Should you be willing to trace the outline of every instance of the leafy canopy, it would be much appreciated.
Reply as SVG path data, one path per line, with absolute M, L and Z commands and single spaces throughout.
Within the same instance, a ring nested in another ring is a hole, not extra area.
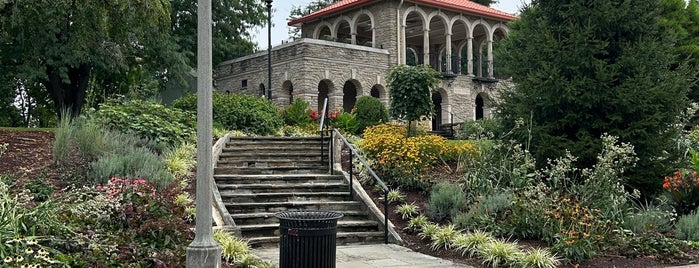
M 660 180 L 672 164 L 673 139 L 678 132 L 673 127 L 682 111 L 687 107 L 686 95 L 691 77 L 682 65 L 678 66 L 673 48 L 674 40 L 666 33 L 661 32 L 658 1 L 606 0 L 588 1 L 584 0 L 534 1 L 524 8 L 519 19 L 510 24 L 511 31 L 495 51 L 503 72 L 511 76 L 516 86 L 501 93 L 502 102 L 498 109 L 505 125 L 512 128 L 518 120 L 531 121 L 531 133 L 524 130 L 520 134 L 521 142 L 527 142 L 531 134 L 531 148 L 540 166 L 546 163 L 547 158 L 553 159 L 565 155 L 566 149 L 579 158 L 580 165 L 588 167 L 594 164 L 596 155 L 601 151 L 601 135 L 607 133 L 633 145 L 640 160 L 629 183 L 648 192 L 658 190 Z
M 419 120 L 424 117 L 431 116 L 434 110 L 434 105 L 431 98 L 431 91 L 435 89 L 439 81 L 437 72 L 429 66 L 423 65 L 418 66 L 396 65 L 390 69 L 387 79 L 388 86 L 390 90 L 391 106 L 389 111 L 392 117 L 402 120 L 411 121 Z

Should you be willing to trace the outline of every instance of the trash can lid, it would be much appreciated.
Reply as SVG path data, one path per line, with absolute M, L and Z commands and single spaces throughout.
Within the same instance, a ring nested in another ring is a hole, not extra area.
M 344 215 L 342 213 L 330 211 L 310 210 L 298 210 L 294 211 L 287 211 L 279 212 L 275 213 L 275 217 L 284 220 L 307 221 L 330 220 L 335 220 L 343 217 Z

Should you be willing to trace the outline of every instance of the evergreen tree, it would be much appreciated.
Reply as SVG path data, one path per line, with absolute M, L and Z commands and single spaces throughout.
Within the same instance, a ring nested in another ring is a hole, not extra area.
M 531 121 L 531 125 L 520 133 L 521 140 L 530 144 L 539 166 L 545 164 L 547 159 L 561 157 L 567 149 L 579 159 L 578 164 L 584 168 L 593 165 L 601 148 L 600 136 L 605 133 L 619 137 L 623 141 L 632 143 L 639 159 L 628 183 L 648 193 L 658 190 L 663 176 L 669 173 L 672 166 L 673 156 L 667 153 L 673 150 L 677 130 L 673 127 L 682 111 L 687 107 L 688 73 L 684 67 L 676 65 L 672 36 L 661 31 L 659 2 L 654 0 L 556 0 L 533 0 L 531 4 L 523 8 L 520 18 L 511 24 L 509 36 L 500 42 L 496 54 L 501 64 L 500 70 L 512 77 L 515 87 L 502 92 L 499 113 L 506 125 L 512 128 L 517 120 Z

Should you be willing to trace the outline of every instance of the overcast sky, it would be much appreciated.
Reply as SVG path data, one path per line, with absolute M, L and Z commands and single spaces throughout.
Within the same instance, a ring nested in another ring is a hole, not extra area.
M 272 21 L 273 25 L 272 30 L 272 45 L 278 45 L 284 40 L 288 40 L 288 34 L 287 19 L 293 6 L 305 6 L 312 0 L 274 0 L 272 4 L 273 8 Z M 523 5 L 522 2 L 528 2 L 531 0 L 499 0 L 499 3 L 492 6 L 493 8 L 510 13 L 518 13 L 519 8 Z M 252 32 L 254 36 L 253 40 L 258 43 L 260 49 L 267 49 L 267 27 L 254 29 Z

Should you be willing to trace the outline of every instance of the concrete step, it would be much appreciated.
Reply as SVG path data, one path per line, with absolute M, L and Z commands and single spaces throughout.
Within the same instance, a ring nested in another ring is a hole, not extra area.
M 315 157 L 310 158 L 303 158 L 294 160 L 286 159 L 236 159 L 232 160 L 230 159 L 218 160 L 216 167 L 255 167 L 259 168 L 264 167 L 294 167 L 299 166 L 301 167 L 306 166 L 317 165 L 328 166 L 327 158 L 322 162 Z
M 217 167 L 213 170 L 215 175 L 222 174 L 248 174 L 252 175 L 259 174 L 326 174 L 329 172 L 328 167 L 323 165 L 318 164 L 316 165 L 294 166 L 266 167 Z
M 214 178 L 217 183 L 226 184 L 286 184 L 315 183 L 336 183 L 345 182 L 342 175 L 307 174 L 267 175 L 230 175 L 222 174 L 220 175 L 215 175 Z
M 221 194 L 222 201 L 226 203 L 239 203 L 262 202 L 284 202 L 307 201 L 348 201 L 353 200 L 349 195 L 349 191 L 345 191 L 341 192 L 291 192 L 269 193 L 249 193 L 245 194 L 241 193 L 235 193 L 227 192 L 225 195 Z
M 372 232 L 338 232 L 336 235 L 336 244 L 339 245 L 368 244 L 376 244 L 384 242 L 384 231 L 374 231 Z M 265 237 L 244 237 L 249 243 L 252 247 L 260 248 L 271 247 L 279 247 L 279 236 L 267 236 Z
M 319 210 L 334 211 L 357 210 L 362 209 L 362 205 L 356 201 L 296 201 L 292 202 L 268 202 L 260 203 L 262 202 L 244 203 L 224 203 L 230 214 L 263 212 L 278 212 L 292 210 Z
M 274 216 L 275 212 L 257 212 L 255 213 L 241 213 L 232 215 L 233 218 L 237 225 L 269 224 L 277 224 L 279 223 L 278 219 Z M 368 212 L 352 210 L 350 211 L 337 211 L 344 215 L 340 220 L 354 221 L 358 221 L 370 219 L 367 213 Z
M 279 153 L 283 152 L 292 153 L 317 152 L 322 152 L 319 144 L 311 146 L 309 145 L 302 146 L 298 146 L 293 144 L 289 145 L 273 144 L 263 144 L 245 145 L 241 146 L 236 144 L 236 145 L 229 146 L 222 149 L 222 153 L 234 153 L 247 152 L 251 151 L 259 153 L 266 152 L 275 152 Z M 324 148 L 327 149 L 327 147 Z
M 219 156 L 219 161 L 247 160 L 261 161 L 265 161 L 281 159 L 288 160 L 316 160 L 320 161 L 321 157 L 326 158 L 328 157 L 323 155 L 318 149 L 317 151 L 301 152 L 262 152 L 258 153 L 253 151 L 230 153 L 222 152 Z
M 349 189 L 347 184 L 341 183 L 314 183 L 293 184 L 223 184 L 219 183 L 218 187 L 221 195 L 253 193 L 268 193 L 291 192 L 327 192 L 348 191 Z

